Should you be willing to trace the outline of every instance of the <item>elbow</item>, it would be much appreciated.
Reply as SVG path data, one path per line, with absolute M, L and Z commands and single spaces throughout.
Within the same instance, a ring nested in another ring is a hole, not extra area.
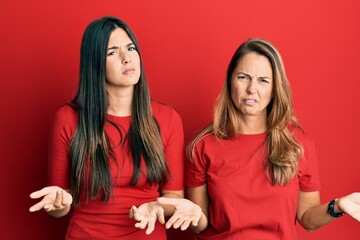
M 192 231 L 196 234 L 200 233 L 202 231 L 197 227 L 192 226 L 190 227 Z
M 200 227 L 198 226 L 194 227 L 192 226 L 191 228 L 194 233 L 197 234 L 201 233 L 202 231 L 206 229 L 207 226 Z
M 313 232 L 319 228 L 311 227 L 304 227 L 305 230 L 309 232 Z
M 309 232 L 313 232 L 319 228 L 321 226 L 309 225 L 305 224 L 299 221 L 301 225 L 305 230 Z
M 307 231 L 310 232 L 314 232 L 317 228 L 303 228 Z

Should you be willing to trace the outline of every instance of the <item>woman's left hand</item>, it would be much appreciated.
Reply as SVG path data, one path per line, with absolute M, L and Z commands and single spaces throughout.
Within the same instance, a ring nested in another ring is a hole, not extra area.
M 337 202 L 339 209 L 347 214 L 356 220 L 360 222 L 360 192 L 356 192 L 349 195 L 342 197 L 337 200 Z
M 134 206 L 130 209 L 129 216 L 131 218 L 137 221 L 139 221 L 134 226 L 140 229 L 145 229 L 147 226 L 146 234 L 151 234 L 155 228 L 155 224 L 157 220 L 162 224 L 166 223 L 165 222 L 164 211 L 163 207 L 157 202 L 155 201 L 153 202 L 145 203 L 141 205 L 138 207 Z
M 167 222 L 166 225 L 167 230 L 171 227 L 172 227 L 176 229 L 180 227 L 180 229 L 184 231 L 185 230 L 189 227 L 191 226 L 195 227 L 198 226 L 199 221 L 202 215 L 202 211 L 201 207 L 187 199 L 181 198 L 171 198 L 161 197 L 157 199 L 157 203 L 158 202 L 162 204 L 172 205 L 175 209 L 174 213 Z

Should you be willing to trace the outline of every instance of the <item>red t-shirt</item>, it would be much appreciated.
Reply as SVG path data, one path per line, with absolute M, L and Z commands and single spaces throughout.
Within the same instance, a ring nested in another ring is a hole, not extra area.
M 273 185 L 269 182 L 264 168 L 266 156 L 266 149 L 264 145 L 266 134 L 247 135 L 239 134 L 233 139 L 217 139 L 212 135 L 204 137 L 196 146 L 194 161 L 188 164 L 186 180 L 187 187 L 196 187 L 206 184 L 209 196 L 209 227 L 197 235 L 197 239 L 216 239 L 220 240 L 245 239 L 264 239 L 268 240 L 277 239 L 297 239 L 295 227 L 299 191 L 316 191 L 320 189 L 320 184 L 318 174 L 317 158 L 313 141 L 297 129 L 295 135 L 304 146 L 304 155 L 299 161 L 299 169 L 296 177 L 284 186 Z
M 73 213 L 70 220 L 67 232 L 66 239 L 127 239 L 131 240 L 140 239 L 151 239 L 155 240 L 166 239 L 166 232 L 164 226 L 157 222 L 154 232 L 149 235 L 145 235 L 145 230 L 138 230 L 134 225 L 136 222 L 128 217 L 129 211 L 132 205 L 138 206 L 146 202 L 154 201 L 159 196 L 159 189 L 170 190 L 183 190 L 184 172 L 183 166 L 184 162 L 184 142 L 182 122 L 180 117 L 176 111 L 169 107 L 158 103 L 152 102 L 152 111 L 160 127 L 162 140 L 167 162 L 173 177 L 165 186 L 154 185 L 150 186 L 146 183 L 146 175 L 147 173 L 144 161 L 142 161 L 141 174 L 136 186 L 129 186 L 133 176 L 133 165 L 131 157 L 126 149 L 119 145 L 120 135 L 117 129 L 110 124 L 106 122 L 105 130 L 113 147 L 114 154 L 118 167 L 115 165 L 114 161 L 110 161 L 110 168 L 113 186 L 112 191 L 112 195 L 107 203 L 100 202 L 99 198 L 88 202 L 81 201 L 79 207 L 73 209 Z M 50 135 L 49 154 L 49 184 L 58 186 L 64 189 L 70 189 L 70 170 L 71 164 L 68 157 L 69 145 L 77 125 L 77 113 L 70 105 L 65 105 L 59 109 L 55 115 Z M 108 119 L 117 124 L 120 128 L 124 138 L 130 126 L 131 117 L 120 117 L 108 115 Z

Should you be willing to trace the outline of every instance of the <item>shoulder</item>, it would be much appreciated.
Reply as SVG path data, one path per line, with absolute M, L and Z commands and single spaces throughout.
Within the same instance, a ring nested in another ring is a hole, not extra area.
M 179 114 L 174 108 L 169 105 L 152 100 L 151 105 L 153 114 L 156 119 L 161 125 L 164 124 L 171 122 L 175 122 L 180 123 L 182 122 L 181 118 Z
M 55 115 L 57 115 L 61 117 L 62 116 L 72 117 L 76 117 L 77 116 L 77 112 L 75 107 L 71 104 L 70 103 L 66 103 L 64 104 L 58 108 L 56 112 L 55 111 Z
M 317 158 L 315 142 L 312 136 L 308 133 L 301 129 L 295 129 L 293 133 L 293 134 L 296 138 L 301 144 L 304 150 L 303 155 L 300 159 L 300 163 L 299 170 L 300 173 L 304 171 L 310 166 L 317 164 Z
M 307 132 L 300 128 L 296 127 L 291 130 L 293 134 L 294 137 L 305 147 L 309 145 L 310 145 L 314 144 L 314 140 L 312 136 Z
M 152 110 L 155 117 L 160 115 L 170 116 L 175 113 L 177 114 L 176 110 L 172 107 L 169 105 L 156 101 L 152 100 L 151 103 Z
M 219 143 L 217 142 L 224 140 L 219 138 L 218 138 L 212 133 L 207 133 L 200 137 L 199 142 L 198 140 L 198 144 L 204 145 L 205 144 L 210 144 Z
M 53 122 L 58 125 L 66 125 L 74 127 L 77 123 L 78 115 L 75 107 L 72 105 L 68 103 L 67 103 L 63 105 L 55 112 L 55 113 L 53 117 Z
M 194 141 L 195 141 L 193 146 L 195 150 L 195 151 L 202 152 L 212 151 L 223 145 L 223 143 L 224 139 L 217 138 L 214 134 L 210 133 L 207 133 L 203 135 L 202 136 L 200 132 L 200 136 L 197 136 Z

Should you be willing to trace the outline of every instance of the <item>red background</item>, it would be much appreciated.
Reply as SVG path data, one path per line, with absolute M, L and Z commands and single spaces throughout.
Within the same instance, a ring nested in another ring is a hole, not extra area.
M 85 27 L 95 18 L 105 15 L 115 15 L 126 21 L 132 28 L 138 37 L 153 98 L 171 105 L 178 110 L 183 119 L 187 143 L 193 137 L 194 133 L 210 121 L 213 103 L 223 84 L 226 68 L 231 56 L 240 43 L 250 37 L 261 37 L 269 40 L 277 46 L 282 54 L 293 89 L 295 111 L 303 126 L 316 140 L 322 184 L 322 202 L 360 189 L 359 125 L 360 110 L 359 106 L 360 2 L 356 0 L 330 1 L 326 0 L 308 1 L 275 0 L 271 1 L 249 1 L 231 0 L 217 1 L 195 0 L 170 1 L 108 0 L 46 1 L 2 0 L 0 4 L 0 61 L 1 72 L 0 107 L 1 111 L 0 134 L 1 141 L 0 180 L 1 187 L 0 212 L 1 239 L 63 239 L 67 218 L 55 219 L 42 212 L 29 214 L 28 208 L 36 202 L 28 198 L 29 193 L 46 185 L 47 153 L 47 137 L 52 114 L 63 103 L 71 99 L 77 84 L 80 41 Z M 346 216 L 312 233 L 306 232 L 299 227 L 299 239 L 360 239 L 360 225 Z M 169 239 L 182 239 L 192 236 L 190 232 L 171 231 Z

